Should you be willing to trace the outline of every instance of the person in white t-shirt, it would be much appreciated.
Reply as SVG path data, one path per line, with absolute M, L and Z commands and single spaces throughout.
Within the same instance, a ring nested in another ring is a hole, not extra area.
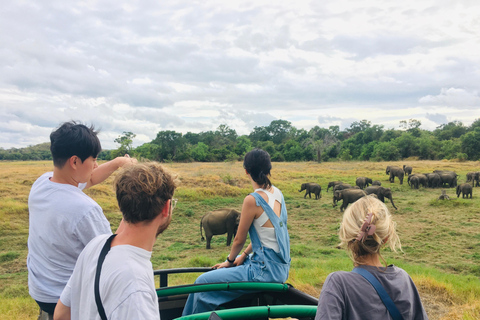
M 29 293 L 40 307 L 39 319 L 52 319 L 55 306 L 72 272 L 79 254 L 90 240 L 99 235 L 112 233 L 109 223 L 99 205 L 81 190 L 102 182 L 119 168 L 135 163 L 135 159 L 128 157 L 119 157 L 98 166 L 96 159 L 101 150 L 101 144 L 93 127 L 89 127 L 72 121 L 64 123 L 50 135 L 51 145 L 51 150 L 54 166 L 53 172 L 47 172 L 37 179 L 31 189 L 28 201 L 29 215 L 28 255 L 27 260 Z
M 168 227 L 172 217 L 172 212 L 177 200 L 172 198 L 176 187 L 175 176 L 168 172 L 159 164 L 155 162 L 135 164 L 126 169 L 116 177 L 115 186 L 118 203 L 123 216 L 123 228 L 115 235 L 102 235 L 95 238 L 87 245 L 80 255 L 72 275 L 60 297 L 54 315 L 54 320 L 75 319 L 102 319 L 99 312 L 100 306 L 106 319 L 160 319 L 158 303 L 153 276 L 153 269 L 150 260 L 154 244 L 158 235 Z M 97 266 L 103 249 L 109 250 L 104 257 L 103 265 Z M 95 284 L 98 277 L 98 286 Z M 97 299 L 94 292 L 98 293 Z

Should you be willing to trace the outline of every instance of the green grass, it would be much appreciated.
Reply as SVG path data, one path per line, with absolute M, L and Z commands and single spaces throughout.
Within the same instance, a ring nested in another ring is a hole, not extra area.
M 480 319 L 480 309 L 480 206 L 480 188 L 474 188 L 473 199 L 456 198 L 455 189 L 445 189 L 452 200 L 439 201 L 440 189 L 411 189 L 407 184 L 389 183 L 384 172 L 387 165 L 403 165 L 403 163 L 347 162 L 330 163 L 273 163 L 272 180 L 284 193 L 289 216 L 288 225 L 291 242 L 292 265 L 288 282 L 303 291 L 318 296 L 327 274 L 339 270 L 351 270 L 352 264 L 345 251 L 336 248 L 339 242 L 337 235 L 342 215 L 338 207 L 332 208 L 333 191 L 325 192 L 329 181 L 340 180 L 354 185 L 356 176 L 365 176 L 381 181 L 383 186 L 391 187 L 397 211 L 389 202 L 385 203 L 394 216 L 404 252 L 396 254 L 386 250 L 383 255 L 387 261 L 403 268 L 409 273 L 419 289 L 430 319 Z M 184 267 L 208 267 L 224 260 L 230 248 L 226 246 L 226 235 L 213 236 L 210 250 L 205 250 L 205 242 L 200 239 L 200 219 L 206 212 L 225 207 L 241 209 L 243 199 L 252 189 L 241 163 L 217 163 L 165 164 L 168 168 L 178 174 L 180 185 L 175 195 L 179 200 L 170 226 L 156 241 L 152 256 L 152 264 L 155 269 Z M 35 303 L 28 295 L 26 262 L 28 231 L 28 194 L 35 179 L 52 166 L 47 162 L 0 162 L 0 195 L 2 199 L 0 210 L 0 311 L 3 319 L 32 319 L 39 313 Z M 101 205 L 114 231 L 121 219 L 113 192 L 112 177 L 105 182 L 88 190 L 87 193 Z M 429 172 L 447 167 L 460 175 L 459 182 L 464 182 L 466 173 L 479 166 L 477 162 L 409 161 L 415 172 Z M 303 182 L 316 182 L 322 186 L 322 199 L 303 199 L 304 192 L 297 192 Z M 170 284 L 192 283 L 198 274 L 176 275 L 169 280 Z

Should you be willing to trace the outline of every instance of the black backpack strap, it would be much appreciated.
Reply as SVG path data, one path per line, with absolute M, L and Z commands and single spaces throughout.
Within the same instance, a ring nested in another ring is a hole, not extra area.
M 107 240 L 100 253 L 98 261 L 97 266 L 95 277 L 94 289 L 95 299 L 97 305 L 97 309 L 102 320 L 107 320 L 107 319 L 103 305 L 100 297 L 99 286 L 100 275 L 102 266 L 104 261 L 107 254 L 110 250 L 111 246 L 111 243 L 116 234 L 112 234 Z

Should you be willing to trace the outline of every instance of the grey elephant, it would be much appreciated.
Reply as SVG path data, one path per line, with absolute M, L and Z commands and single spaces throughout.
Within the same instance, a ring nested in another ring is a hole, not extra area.
M 403 165 L 403 170 L 405 174 L 405 175 L 409 175 L 412 174 L 413 168 L 411 166 Z
M 201 239 L 204 240 L 202 232 L 202 226 L 205 232 L 206 242 L 206 249 L 210 249 L 212 247 L 210 245 L 213 235 L 218 235 L 227 233 L 227 247 L 231 244 L 232 239 L 236 234 L 240 219 L 240 212 L 236 210 L 232 209 L 225 208 L 212 211 L 204 215 L 201 220 L 200 225 Z
M 303 183 L 299 192 L 301 192 L 304 190 L 306 190 L 306 192 L 304 196 L 304 200 L 305 199 L 307 195 L 311 198 L 311 194 L 312 192 L 315 196 L 315 200 L 319 200 L 317 199 L 321 198 L 321 187 L 319 184 L 315 183 Z
M 456 187 L 456 189 L 457 199 L 462 193 L 462 198 L 468 197 L 470 194 L 470 198 L 472 198 L 472 185 L 468 183 L 462 183 Z
M 390 188 L 386 188 L 381 186 L 370 186 L 365 189 L 366 194 L 375 194 L 380 201 L 385 202 L 385 198 L 389 199 L 393 207 L 397 210 L 398 210 L 393 201 L 392 192 Z
M 386 170 L 386 174 L 389 175 L 389 182 L 393 183 L 396 176 L 397 177 L 399 178 L 400 184 L 403 184 L 404 174 L 404 172 L 402 168 L 395 166 L 387 166 Z
M 426 174 L 427 178 L 427 184 L 429 188 L 437 188 L 442 187 L 442 183 L 440 175 L 437 173 L 430 173 Z
M 418 189 L 418 186 L 421 185 L 426 188 L 428 185 L 428 180 L 426 175 L 425 174 L 417 173 L 416 174 L 412 174 L 408 176 L 407 181 L 410 186 L 411 182 L 411 179 L 415 177 L 416 184 L 419 184 L 414 188 Z
M 342 212 L 348 205 L 349 204 L 354 202 L 362 197 L 366 195 L 366 194 L 363 190 L 359 189 L 355 189 L 351 188 L 351 189 L 338 190 L 334 192 L 333 205 L 333 207 L 336 207 L 337 203 L 339 200 L 343 200 L 343 202 L 340 208 Z
M 377 180 L 376 180 L 372 182 L 372 186 L 381 186 L 381 182 Z
M 467 173 L 466 178 L 467 176 L 467 182 L 471 182 L 473 187 L 475 187 L 480 186 L 480 171 L 475 171 L 477 172 L 471 172 Z
M 419 189 L 420 180 L 418 176 L 414 175 L 410 175 L 408 178 L 408 182 L 411 187 L 412 188 Z
M 329 189 L 330 188 L 334 189 L 335 186 L 339 184 L 341 184 L 344 182 L 340 181 L 331 181 L 330 183 L 329 181 L 327 188 L 327 193 Z
M 356 180 L 356 185 L 361 189 L 363 189 L 373 183 L 372 179 L 371 179 L 367 177 L 358 177 Z
M 458 175 L 455 172 L 451 171 L 444 171 L 436 170 L 433 172 L 439 174 L 441 181 L 443 187 L 447 187 L 447 186 L 451 188 L 457 186 L 457 179 Z
M 334 189 L 333 190 L 334 192 L 338 190 L 342 190 L 346 189 L 355 188 L 355 187 L 349 184 L 345 183 L 340 183 L 342 184 L 335 185 Z

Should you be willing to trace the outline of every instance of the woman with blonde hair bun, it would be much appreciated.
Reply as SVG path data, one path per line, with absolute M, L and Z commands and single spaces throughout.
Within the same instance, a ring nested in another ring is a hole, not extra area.
M 337 271 L 327 276 L 320 295 L 316 317 L 315 320 L 332 319 L 367 319 L 371 320 L 382 319 L 428 319 L 415 285 L 409 275 L 402 269 L 396 266 L 387 264 L 380 252 L 383 247 L 387 246 L 394 252 L 401 251 L 401 245 L 392 216 L 383 202 L 372 196 L 365 196 L 358 200 L 345 210 L 339 233 L 341 244 L 346 249 L 354 264 L 353 272 Z

